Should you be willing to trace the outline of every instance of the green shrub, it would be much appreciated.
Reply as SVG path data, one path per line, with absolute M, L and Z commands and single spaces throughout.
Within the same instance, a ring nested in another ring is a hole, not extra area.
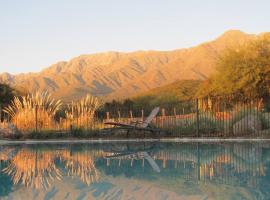
M 199 115 L 199 130 L 200 134 L 204 134 L 211 133 L 209 134 L 216 133 L 221 133 L 223 131 L 223 127 L 221 123 L 219 123 L 214 116 L 210 113 L 204 113 Z M 196 126 L 196 123 L 195 124 Z
M 207 134 L 212 134 L 219 133 L 223 131 L 223 127 L 215 118 L 212 114 L 213 113 L 203 113 L 199 114 L 199 131 L 200 135 Z M 170 129 L 168 127 L 168 131 L 174 133 L 173 135 L 178 136 L 185 135 L 196 136 L 197 126 L 197 121 L 195 117 L 188 119 L 182 119 L 182 122 L 178 125 L 175 126 Z
M 268 129 L 270 128 L 270 124 L 268 119 L 266 118 L 265 114 L 253 108 L 242 108 L 237 111 L 235 111 L 232 117 L 229 121 L 228 124 L 230 125 L 229 127 L 232 132 L 233 128 L 233 125 L 242 119 L 248 116 L 252 115 L 257 116 L 257 117 L 260 121 L 262 124 L 262 129 Z
M 76 137 L 80 138 L 81 137 L 85 137 L 85 131 L 81 128 L 76 128 L 71 130 L 71 135 L 72 137 Z

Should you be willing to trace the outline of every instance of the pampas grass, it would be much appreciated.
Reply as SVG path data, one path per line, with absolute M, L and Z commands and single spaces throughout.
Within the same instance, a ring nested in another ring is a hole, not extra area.
M 94 116 L 95 112 L 99 107 L 101 104 L 98 98 L 96 97 L 94 97 L 88 94 L 87 96 L 83 98 L 78 102 L 73 102 L 70 104 L 65 112 L 66 119 L 70 127 L 71 124 L 73 127 L 82 128 L 88 129 L 89 127 L 90 129 L 93 124 L 94 120 Z
M 54 100 L 48 92 L 42 93 L 36 93 L 21 97 L 15 97 L 11 104 L 5 108 L 4 107 L 4 112 L 8 114 L 11 120 L 11 123 L 15 125 L 20 132 L 26 134 L 37 130 L 38 132 L 46 130 L 50 131 L 54 131 L 62 129 L 66 130 L 71 127 L 74 128 L 79 128 L 86 129 L 93 128 L 94 116 L 95 112 L 101 104 L 98 98 L 88 95 L 77 102 L 72 102 L 64 111 L 64 118 L 60 118 L 59 122 L 55 120 L 56 114 L 60 109 L 63 103 L 59 100 Z
M 38 93 L 31 94 L 21 97 L 15 97 L 11 103 L 8 107 L 4 108 L 4 112 L 8 114 L 11 118 L 11 122 L 23 133 L 28 132 L 35 129 L 37 124 L 38 129 L 46 128 L 49 129 L 55 129 L 55 122 L 54 118 L 55 114 L 60 108 L 63 103 L 59 100 L 57 101 L 52 98 L 50 94 L 46 92 L 42 93 L 36 92 Z

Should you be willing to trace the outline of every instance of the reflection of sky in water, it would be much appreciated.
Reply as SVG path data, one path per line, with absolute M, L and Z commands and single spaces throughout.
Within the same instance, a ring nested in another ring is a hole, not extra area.
M 1 171 L 0 176 L 0 199 L 266 199 L 270 194 L 269 190 L 270 182 L 269 172 L 270 156 L 270 144 L 266 143 L 216 143 L 212 144 L 198 143 L 144 143 L 71 144 L 47 145 L 14 145 L 0 146 Z

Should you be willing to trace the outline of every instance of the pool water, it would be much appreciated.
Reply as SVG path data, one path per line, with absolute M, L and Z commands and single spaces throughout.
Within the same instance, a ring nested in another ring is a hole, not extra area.
M 137 199 L 141 200 L 160 199 L 264 199 L 270 199 L 270 143 L 259 142 L 255 143 L 231 143 L 196 143 L 140 142 L 113 142 L 115 143 L 49 144 L 42 144 L 4 145 L 0 146 L 0 199 L 21 199 L 25 200 L 36 199 L 79 199 Z

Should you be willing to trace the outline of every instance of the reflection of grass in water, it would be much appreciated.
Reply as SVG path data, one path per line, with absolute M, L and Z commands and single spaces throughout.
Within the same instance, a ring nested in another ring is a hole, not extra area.
M 71 151 L 65 151 L 61 154 L 61 158 L 65 163 L 65 168 L 67 172 L 67 175 L 72 177 L 76 176 L 80 178 L 82 182 L 86 183 L 87 185 L 91 185 L 92 183 L 99 182 L 100 180 L 100 173 L 97 169 L 95 165 L 95 160 L 96 156 L 95 152 L 86 152 L 88 151 L 81 152 L 77 152 L 71 153 Z M 97 151 L 97 155 L 101 154 Z
M 56 150 L 48 149 L 46 145 L 41 145 L 41 149 L 33 148 L 24 148 L 20 150 L 12 159 L 8 165 L 3 169 L 3 173 L 11 177 L 14 185 L 21 183 L 27 187 L 37 188 L 43 188 L 48 189 L 51 185 L 52 182 L 56 179 L 61 181 L 63 172 L 61 172 L 61 166 L 57 165 L 55 160 L 59 159 L 65 163 L 65 168 L 69 176 L 77 176 L 85 183 L 89 185 L 100 180 L 100 174 L 95 166 L 94 159 L 98 156 L 102 157 L 104 155 L 103 151 L 88 151 L 71 153 L 71 150 Z
M 62 176 L 59 169 L 55 165 L 54 161 L 56 154 L 54 152 L 31 151 L 26 149 L 22 149 L 13 157 L 10 163 L 3 171 L 7 175 L 11 176 L 13 184 L 23 183 L 22 184 L 28 187 L 38 188 L 42 188 L 42 187 L 46 188 L 50 187 L 52 181 L 55 179 L 61 180 Z

